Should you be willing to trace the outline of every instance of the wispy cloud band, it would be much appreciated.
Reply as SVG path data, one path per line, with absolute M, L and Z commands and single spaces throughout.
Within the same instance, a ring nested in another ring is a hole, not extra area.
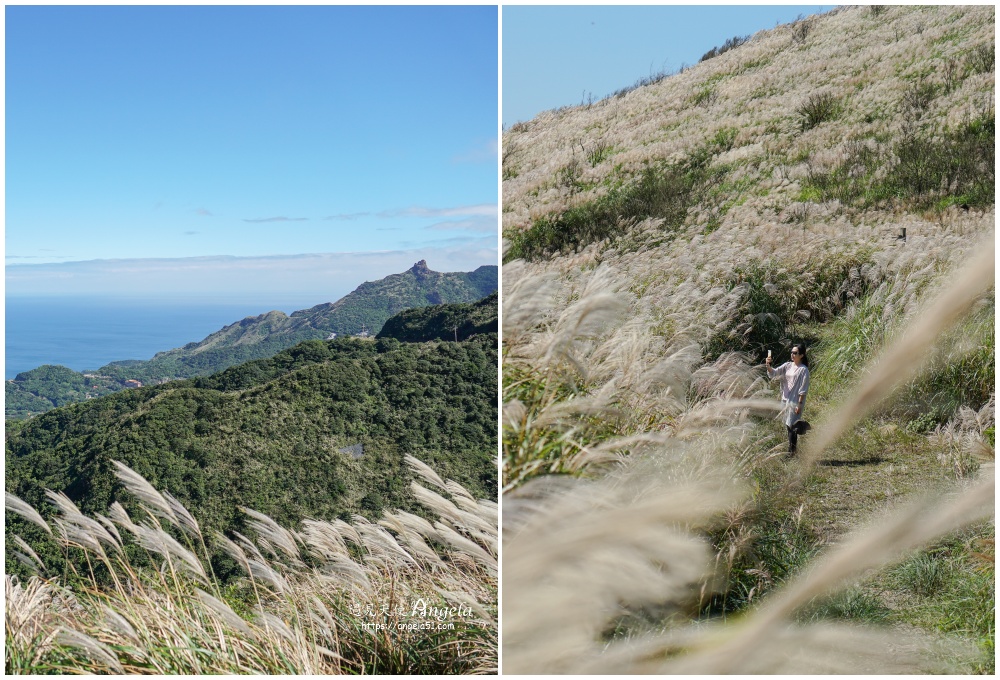
M 244 219 L 243 222 L 254 223 L 288 222 L 293 222 L 308 221 L 310 218 L 302 217 L 297 217 L 295 218 L 283 216 L 277 216 L 275 217 L 248 219 Z
M 485 264 L 496 264 L 498 260 L 497 242 L 494 236 L 448 238 L 432 245 L 425 244 L 395 250 L 360 252 L 320 253 L 250 257 L 216 256 L 184 258 L 156 258 L 101 260 L 38 264 L 7 264 L 5 271 L 7 296 L 48 295 L 121 295 L 123 290 L 132 295 L 205 295 L 222 294 L 252 297 L 256 294 L 309 292 L 332 301 L 344 295 L 365 280 L 374 280 L 406 270 L 419 260 L 426 260 L 429 267 L 437 271 L 468 271 Z
M 487 216 L 497 217 L 499 207 L 495 204 L 479 204 L 475 205 L 441 208 L 435 208 L 420 206 L 413 206 L 405 208 L 389 210 L 378 213 L 379 217 L 391 218 L 400 217 L 428 217 L 433 218 L 456 217 Z

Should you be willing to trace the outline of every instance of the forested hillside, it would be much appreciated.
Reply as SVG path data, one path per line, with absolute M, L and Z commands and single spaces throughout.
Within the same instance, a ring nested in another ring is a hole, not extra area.
M 498 332 L 498 295 L 496 292 L 475 303 L 440 305 L 410 309 L 396 315 L 387 322 L 377 337 L 392 337 L 409 342 L 421 342 L 433 340 L 463 340 L 478 334 Z
M 44 412 L 56 407 L 108 394 L 122 389 L 121 381 L 111 378 L 82 374 L 62 366 L 46 365 L 18 374 L 13 380 L 5 382 L 5 412 L 8 419 L 17 419 Z
M 413 474 L 404 463 L 404 455 L 414 455 L 463 485 L 478 498 L 497 497 L 496 446 L 496 334 L 481 334 L 465 342 L 404 343 L 389 337 L 375 341 L 349 338 L 307 341 L 268 359 L 252 361 L 211 376 L 134 389 L 53 410 L 27 421 L 7 424 L 6 489 L 37 507 L 46 507 L 44 489 L 63 492 L 87 512 L 104 512 L 114 500 L 125 501 L 122 487 L 116 482 L 111 460 L 123 461 L 155 485 L 170 492 L 199 518 L 203 529 L 243 530 L 240 505 L 267 514 L 287 526 L 307 517 L 331 519 L 358 513 L 376 520 L 384 509 L 399 508 L 425 513 L 408 493 Z M 33 540 L 42 536 L 16 519 L 7 523 L 8 536 L 15 532 Z M 8 570 L 17 569 L 8 556 Z
M 503 134 L 503 309 L 504 669 L 513 673 L 994 673 L 993 481 L 995 381 L 995 14 L 993 6 L 845 7 L 710 47 L 698 65 L 644 79 L 602 100 L 553 110 L 512 126 Z M 762 366 L 770 350 L 776 366 L 789 360 L 793 343 L 808 349 L 810 383 L 803 416 L 813 425 L 792 456 L 775 385 Z

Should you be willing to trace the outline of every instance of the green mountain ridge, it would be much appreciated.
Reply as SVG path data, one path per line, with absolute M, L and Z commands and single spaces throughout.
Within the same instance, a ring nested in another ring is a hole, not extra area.
M 156 354 L 151 360 L 114 362 L 99 369 L 98 373 L 123 379 L 156 380 L 191 377 L 213 373 L 249 360 L 266 357 L 305 340 L 327 338 L 331 333 L 355 335 L 366 331 L 374 336 L 391 316 L 405 309 L 434 304 L 476 301 L 497 289 L 498 267 L 486 264 L 473 272 L 438 273 L 429 269 L 423 259 L 405 272 L 362 284 L 351 293 L 335 302 L 322 304 L 287 315 L 279 311 L 272 311 L 231 324 L 197 342 Z
M 272 356 L 305 340 L 326 339 L 332 334 L 353 335 L 365 330 L 374 336 L 389 318 L 405 309 L 445 303 L 470 303 L 478 300 L 498 289 L 498 268 L 494 265 L 484 265 L 471 272 L 432 272 L 422 259 L 407 271 L 363 284 L 336 302 L 322 304 L 287 315 L 280 311 L 271 311 L 230 324 L 199 341 L 156 354 L 149 360 L 129 360 L 112 362 L 92 372 L 78 373 L 65 367 L 45 366 L 21 373 L 5 385 L 5 412 L 8 419 L 26 418 L 56 407 L 125 389 L 127 380 L 152 383 L 211 374 L 248 361 Z
M 409 343 L 388 336 L 375 340 L 343 337 L 305 341 L 270 358 L 251 361 L 211 375 L 129 390 L 54 409 L 31 419 L 7 424 L 6 489 L 37 507 L 48 507 L 43 489 L 64 492 L 86 512 L 104 512 L 116 500 L 129 507 L 129 497 L 115 480 L 112 460 L 123 461 L 161 489 L 168 490 L 200 519 L 203 529 L 244 530 L 239 505 L 265 513 L 287 526 L 309 517 L 333 519 L 359 513 L 377 520 L 383 508 L 397 507 L 425 514 L 408 494 L 413 475 L 403 460 L 406 453 L 420 458 L 479 497 L 495 498 L 497 494 L 497 334 L 481 333 L 465 341 Z M 44 537 L 34 527 L 13 519 L 6 529 L 36 542 Z M 60 557 L 49 552 L 43 559 L 59 561 Z

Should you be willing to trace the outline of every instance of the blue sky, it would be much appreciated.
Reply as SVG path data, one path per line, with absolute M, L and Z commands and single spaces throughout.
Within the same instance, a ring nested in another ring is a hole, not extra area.
M 799 16 L 830 10 L 835 6 L 757 6 L 743 5 L 651 6 L 532 6 L 506 5 L 502 8 L 503 66 L 502 123 L 508 126 L 516 122 L 530 120 L 540 112 L 566 105 L 578 105 L 591 93 L 595 101 L 652 74 L 676 71 L 682 64 L 695 65 L 703 54 L 734 36 L 743 36 L 793 21 Z
M 497 261 L 497 159 L 498 61 L 496 7 L 7 6 L 6 17 L 6 295 L 145 292 L 237 291 L 250 297 L 260 291 L 329 291 L 335 280 L 353 280 L 340 295 L 362 282 L 404 270 L 421 258 L 435 271 L 467 270 Z

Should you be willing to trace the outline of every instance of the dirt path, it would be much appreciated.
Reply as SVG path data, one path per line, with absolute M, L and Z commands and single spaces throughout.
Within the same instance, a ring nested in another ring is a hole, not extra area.
M 925 436 L 903 431 L 891 424 L 875 424 L 861 427 L 823 455 L 808 479 L 806 507 L 803 513 L 826 542 L 834 542 L 849 530 L 869 522 L 871 518 L 900 502 L 917 494 L 947 488 L 955 482 L 955 473 L 939 460 L 937 454 Z

